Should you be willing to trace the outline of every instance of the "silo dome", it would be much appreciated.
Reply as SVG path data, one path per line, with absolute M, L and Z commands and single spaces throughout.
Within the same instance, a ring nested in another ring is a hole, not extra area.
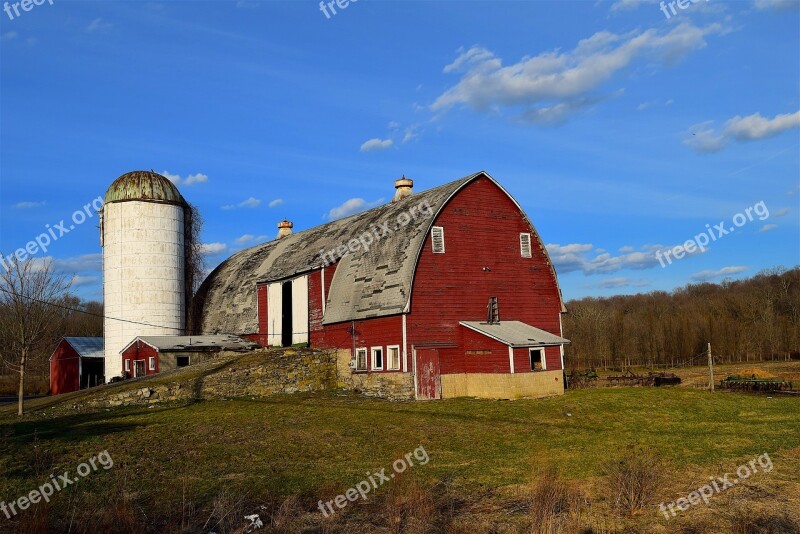
M 131 376 L 140 376 L 154 371 L 149 361 L 136 361 L 133 368 L 123 369 L 120 351 L 137 336 L 184 335 L 186 327 L 187 292 L 191 284 L 187 284 L 187 232 L 190 227 L 190 208 L 174 184 L 162 175 L 149 171 L 135 171 L 124 174 L 115 180 L 107 190 L 101 214 L 100 234 L 103 251 L 104 335 L 105 375 L 107 381 L 126 372 Z
M 113 182 L 105 194 L 105 203 L 134 200 L 143 200 L 179 204 L 186 203 L 175 185 L 162 175 L 151 171 L 133 171 L 122 175 Z

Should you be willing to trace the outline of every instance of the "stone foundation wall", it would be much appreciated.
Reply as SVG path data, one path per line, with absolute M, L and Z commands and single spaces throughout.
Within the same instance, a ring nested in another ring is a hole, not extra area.
M 346 349 L 336 352 L 336 364 L 338 379 L 338 386 L 367 396 L 385 398 L 389 400 L 415 400 L 413 373 L 391 372 L 380 372 L 372 373 L 360 372 L 354 373 L 349 365 L 352 358 L 351 351 Z

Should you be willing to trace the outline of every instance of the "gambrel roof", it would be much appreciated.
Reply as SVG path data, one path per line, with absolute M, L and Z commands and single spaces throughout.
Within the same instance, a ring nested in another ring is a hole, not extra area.
M 417 262 L 430 227 L 446 203 L 465 186 L 478 178 L 486 177 L 502 189 L 492 177 L 482 171 L 458 180 L 361 213 L 238 252 L 214 270 L 200 288 L 196 300 L 202 312 L 199 321 L 199 331 L 204 334 L 219 333 L 253 333 L 258 331 L 256 291 L 257 283 L 285 280 L 319 269 L 323 264 L 322 254 L 347 245 L 350 240 L 372 234 L 373 240 L 367 251 L 360 250 L 337 257 L 338 263 L 327 297 L 328 302 L 322 322 L 328 324 L 403 313 L 409 309 L 411 292 Z

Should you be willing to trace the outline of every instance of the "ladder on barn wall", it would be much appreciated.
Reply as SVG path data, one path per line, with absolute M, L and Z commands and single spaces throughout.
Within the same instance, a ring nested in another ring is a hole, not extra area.
M 489 297 L 489 302 L 487 306 L 487 324 L 499 324 L 499 312 L 498 301 L 497 297 Z

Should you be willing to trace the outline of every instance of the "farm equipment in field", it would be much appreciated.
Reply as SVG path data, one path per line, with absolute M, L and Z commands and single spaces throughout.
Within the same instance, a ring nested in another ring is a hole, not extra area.
M 579 389 L 591 387 L 596 383 L 599 377 L 594 369 L 587 370 L 581 371 L 572 370 L 568 376 L 567 374 L 567 389 Z
M 605 378 L 613 385 L 636 386 L 654 386 L 658 387 L 663 386 L 680 384 L 681 380 L 678 376 L 673 373 L 659 372 L 650 372 L 645 375 L 640 375 L 629 370 L 620 375 L 609 376 Z
M 720 382 L 720 388 L 736 391 L 769 392 L 786 391 L 792 391 L 792 386 L 791 382 L 779 379 L 763 378 L 758 378 L 754 375 L 748 377 L 736 375 L 727 377 Z

